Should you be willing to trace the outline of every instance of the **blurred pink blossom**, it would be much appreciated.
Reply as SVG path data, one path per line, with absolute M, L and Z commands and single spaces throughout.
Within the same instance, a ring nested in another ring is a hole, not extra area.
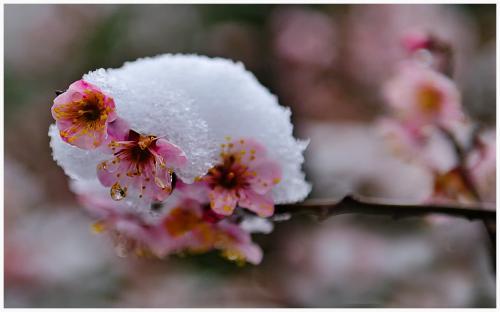
M 319 11 L 293 8 L 288 8 L 277 11 L 272 18 L 272 30 L 276 35 L 274 42 L 274 49 L 279 56 L 287 61 L 298 64 L 317 66 L 322 68 L 331 66 L 336 58 L 336 35 L 334 25 L 331 19 L 325 14 Z
M 427 33 L 420 31 L 415 31 L 407 33 L 403 36 L 402 41 L 403 46 L 406 51 L 410 53 L 414 53 L 422 49 L 429 49 L 431 40 L 430 41 L 430 37 Z
M 418 128 L 430 125 L 447 126 L 456 122 L 464 121 L 464 117 L 461 106 L 461 100 L 459 92 L 455 84 L 445 76 L 423 65 L 413 62 L 406 62 L 401 64 L 396 75 L 387 82 L 384 87 L 384 95 L 389 105 L 399 117 L 412 126 Z
M 262 259 L 262 252 L 258 246 L 252 243 L 250 234 L 244 230 L 237 224 L 216 214 L 207 206 L 201 204 L 189 196 L 184 196 L 181 190 L 176 190 L 164 207 L 165 212 L 156 221 L 148 222 L 140 215 L 129 212 L 120 202 L 113 201 L 108 197 L 100 197 L 95 194 L 80 193 L 78 198 L 95 216 L 99 216 L 99 220 L 93 226 L 94 230 L 99 233 L 105 231 L 109 233 L 114 241 L 118 254 L 124 256 L 133 253 L 139 256 L 151 256 L 163 258 L 170 254 L 181 253 L 203 253 L 215 249 L 220 250 L 224 258 L 241 263 L 246 261 L 257 265 Z M 180 188 L 185 190 L 186 186 Z
M 447 5 L 425 4 L 387 4 L 365 5 L 351 5 L 343 26 L 345 30 L 346 46 L 343 54 L 344 66 L 349 75 L 363 84 L 375 87 L 388 78 L 396 63 L 409 57 L 402 42 L 403 38 L 409 34 L 431 34 L 450 44 L 454 49 L 454 65 L 456 76 L 461 79 L 464 70 L 477 44 L 477 26 L 474 21 L 465 11 L 457 7 Z
M 391 118 L 380 118 L 376 123 L 376 129 L 386 140 L 386 144 L 393 153 L 399 157 L 405 160 L 416 164 L 433 174 L 445 172 L 458 165 L 455 153 L 447 138 L 439 130 L 434 127 L 430 126 L 423 129 L 415 127 L 412 123 L 407 123 L 403 121 Z

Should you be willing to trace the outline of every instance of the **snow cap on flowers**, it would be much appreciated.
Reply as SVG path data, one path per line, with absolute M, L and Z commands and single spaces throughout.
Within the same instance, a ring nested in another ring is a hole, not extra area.
M 290 110 L 279 105 L 275 96 L 262 86 L 251 73 L 245 70 L 242 64 L 219 58 L 211 58 L 193 55 L 173 55 L 167 54 L 151 58 L 146 58 L 127 63 L 123 67 L 116 69 L 100 69 L 84 75 L 83 80 L 99 89 L 106 96 L 113 99 L 117 116 L 128 123 L 131 129 L 142 135 L 164 139 L 182 150 L 186 158 L 186 164 L 173 169 L 180 180 L 187 183 L 193 182 L 195 178 L 205 175 L 219 160 L 220 146 L 228 136 L 237 139 L 242 137 L 255 139 L 266 148 L 268 158 L 277 162 L 281 168 L 282 176 L 279 183 L 272 188 L 272 196 L 276 203 L 285 203 L 303 200 L 310 191 L 310 185 L 305 181 L 301 166 L 303 159 L 303 152 L 308 143 L 295 139 L 292 135 L 293 126 L 290 121 Z M 95 180 L 97 176 L 96 165 L 111 158 L 107 148 L 83 149 L 70 145 L 63 141 L 56 126 L 52 125 L 49 132 L 54 158 L 70 177 L 77 180 Z

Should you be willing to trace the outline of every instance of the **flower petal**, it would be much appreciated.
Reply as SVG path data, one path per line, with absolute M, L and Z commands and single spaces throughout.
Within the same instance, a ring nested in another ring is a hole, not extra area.
M 180 167 L 184 166 L 187 162 L 187 158 L 184 152 L 177 146 L 164 139 L 158 139 L 155 146 L 154 151 L 160 155 L 164 160 L 168 168 L 169 167 Z
M 124 119 L 120 118 L 116 118 L 115 120 L 109 123 L 107 128 L 107 132 L 110 138 L 119 141 L 125 141 L 127 140 L 130 129 L 129 125 Z
M 240 139 L 232 141 L 226 144 L 227 148 L 227 152 L 236 155 L 240 157 L 242 163 L 246 164 L 250 164 L 257 160 L 264 159 L 266 156 L 266 151 L 265 147 L 253 138 L 240 138 Z
M 268 217 L 273 215 L 274 211 L 274 201 L 270 194 L 262 195 L 249 190 L 240 191 L 239 206 L 246 208 L 256 213 L 261 217 Z
M 200 181 L 189 184 L 184 183 L 181 181 L 177 181 L 176 188 L 174 188 L 183 194 L 181 195 L 185 198 L 193 199 L 197 201 L 202 204 L 204 204 L 209 202 L 208 198 L 208 194 L 210 189 L 208 185 L 205 181 Z
M 210 205 L 213 210 L 217 213 L 223 215 L 231 215 L 235 208 L 237 203 L 238 199 L 236 195 L 233 191 L 227 190 L 221 187 L 217 187 L 209 192 Z
M 271 190 L 273 186 L 280 182 L 282 177 L 282 171 L 278 163 L 270 160 L 265 160 L 260 162 L 249 168 L 250 171 L 255 173 L 255 175 L 251 175 L 249 182 L 251 185 L 252 190 L 259 194 L 265 194 Z
M 263 254 L 260 247 L 252 242 L 250 234 L 237 225 L 222 220 L 218 225 L 219 230 L 224 234 L 225 238 L 221 241 L 217 242 L 218 247 L 224 251 L 225 255 L 232 260 L 243 260 L 237 258 L 242 258 L 246 261 L 256 265 L 262 261 Z M 234 256 L 234 259 L 230 258 Z

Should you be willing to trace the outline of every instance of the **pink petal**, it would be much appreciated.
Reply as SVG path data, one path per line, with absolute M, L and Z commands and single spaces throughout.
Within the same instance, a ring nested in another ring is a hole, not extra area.
M 215 189 L 209 192 L 209 196 L 211 208 L 217 213 L 223 215 L 231 215 L 235 209 L 238 199 L 234 191 L 230 191 L 220 187 L 216 187 Z
M 164 158 L 163 159 L 166 163 L 167 167 L 180 167 L 184 166 L 187 162 L 187 158 L 184 152 L 177 146 L 171 143 L 164 139 L 158 139 L 155 146 L 154 151 Z
M 74 82 L 70 85 L 66 91 L 59 95 L 54 99 L 54 104 L 59 105 L 72 102 L 77 101 L 83 98 L 86 90 L 89 90 L 94 92 L 98 92 L 103 93 L 98 87 L 86 82 L 82 80 L 79 80 Z
M 126 168 L 127 164 L 123 161 L 114 165 L 111 161 L 106 161 L 105 165 L 101 164 L 97 165 L 97 175 L 98 179 L 102 185 L 107 187 L 111 186 L 122 178 L 126 177 Z M 120 177 L 116 177 L 118 173 L 120 173 Z
M 193 199 L 202 204 L 209 203 L 208 194 L 210 189 L 206 181 L 200 181 L 189 184 L 184 183 L 181 181 L 177 181 L 176 190 L 180 192 L 183 198 Z
M 102 93 L 101 89 L 98 87 L 94 85 L 83 80 L 79 80 L 74 82 L 68 87 L 68 91 L 72 91 L 80 93 L 84 93 L 84 91 L 89 90 L 93 92 L 97 92 Z
M 107 132 L 111 139 L 113 139 L 117 141 L 125 141 L 128 139 L 128 135 L 130 130 L 130 127 L 128 123 L 123 119 L 118 117 L 113 121 L 109 123 L 108 124 L 107 128 Z
M 248 243 L 250 244 L 243 244 L 237 245 L 236 249 L 244 255 L 246 261 L 255 265 L 257 265 L 261 263 L 263 256 L 263 254 L 261 248 L 257 245 L 253 243 Z
M 263 254 L 261 248 L 257 245 L 252 242 L 251 237 L 249 233 L 245 231 L 237 225 L 230 223 L 226 221 L 221 221 L 218 225 L 219 229 L 226 233 L 229 237 L 233 237 L 228 243 L 228 245 L 223 249 L 233 249 L 239 252 L 244 256 L 246 261 L 256 265 L 262 261 Z
M 59 95 L 54 99 L 54 103 L 52 107 L 52 114 L 55 120 L 54 109 L 56 107 L 58 107 L 64 104 L 73 102 L 78 101 L 83 97 L 83 93 L 77 92 L 73 90 L 69 90 Z
M 431 40 L 428 34 L 421 32 L 410 32 L 412 33 L 407 33 L 402 39 L 402 44 L 406 51 L 410 53 L 413 53 L 421 49 L 428 49 L 430 44 L 431 44 Z
M 105 134 L 102 132 L 89 132 L 86 134 L 82 134 L 79 130 L 73 134 L 66 136 L 61 135 L 62 140 L 70 144 L 78 147 L 84 149 L 95 149 L 103 143 L 105 139 Z M 71 128 L 69 127 L 65 128 L 60 128 L 61 132 Z M 61 123 L 57 122 L 55 123 L 59 126 Z M 62 123 L 65 125 L 67 124 Z
M 227 151 L 241 157 L 241 162 L 245 164 L 249 164 L 257 160 L 261 159 L 265 159 L 266 155 L 266 150 L 264 146 L 254 139 L 250 138 L 239 138 L 241 139 L 236 139 L 227 144 L 228 148 Z
M 278 163 L 270 160 L 265 160 L 257 163 L 248 168 L 251 172 L 255 172 L 255 176 L 252 176 L 249 180 L 252 190 L 259 194 L 264 194 L 270 191 L 272 187 L 281 181 L 282 176 L 282 172 L 281 168 Z
M 256 213 L 261 217 L 268 217 L 273 215 L 274 211 L 274 201 L 270 194 L 262 195 L 254 192 L 250 190 L 245 190 L 240 192 L 239 206 L 246 208 Z
M 172 191 L 171 186 L 171 177 L 169 172 L 165 169 L 159 169 L 154 176 L 150 167 L 144 169 L 143 175 L 134 177 L 136 180 L 137 188 L 140 189 L 143 195 L 158 201 L 163 201 L 170 196 Z
M 165 242 L 167 238 L 164 232 L 159 227 L 155 226 L 145 226 L 139 219 L 133 218 L 122 218 L 116 221 L 115 227 L 117 231 L 134 240 L 143 244 L 149 248 L 156 256 L 161 257 L 165 256 L 169 251 Z

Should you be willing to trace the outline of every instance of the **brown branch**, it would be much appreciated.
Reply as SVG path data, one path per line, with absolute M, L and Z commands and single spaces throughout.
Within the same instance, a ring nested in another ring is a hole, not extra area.
M 477 219 L 492 222 L 496 222 L 496 213 L 494 205 L 485 204 L 480 206 L 462 205 L 408 205 L 390 201 L 351 195 L 345 197 L 341 200 L 333 200 L 329 199 L 323 200 L 309 200 L 296 204 L 288 204 L 276 205 L 276 214 L 308 215 L 319 220 L 323 220 L 331 216 L 345 214 L 356 214 L 379 215 L 389 216 L 397 219 L 409 217 L 421 216 L 429 214 L 444 214 L 450 216 L 465 218 L 469 220 L 473 220 Z
M 450 143 L 454 151 L 457 158 L 459 172 L 462 179 L 465 185 L 470 192 L 476 202 L 482 202 L 478 190 L 474 184 L 466 165 L 467 151 L 472 149 L 472 146 L 467 147 L 463 148 L 450 131 L 443 127 L 439 127 L 440 131 L 445 135 L 447 139 Z M 475 137 L 470 140 L 474 143 Z M 473 135 L 475 136 L 477 135 L 474 131 Z
M 480 126 L 475 126 L 473 133 L 468 146 L 462 147 L 456 139 L 454 135 L 444 127 L 440 127 L 440 129 L 447 138 L 454 149 L 458 162 L 458 169 L 464 183 L 476 201 L 480 203 L 482 201 L 479 193 L 467 167 L 467 154 L 476 146 L 480 144 L 479 140 Z M 489 220 L 483 219 L 484 227 L 491 243 L 490 246 L 491 255 L 493 270 L 496 271 L 496 220 Z

